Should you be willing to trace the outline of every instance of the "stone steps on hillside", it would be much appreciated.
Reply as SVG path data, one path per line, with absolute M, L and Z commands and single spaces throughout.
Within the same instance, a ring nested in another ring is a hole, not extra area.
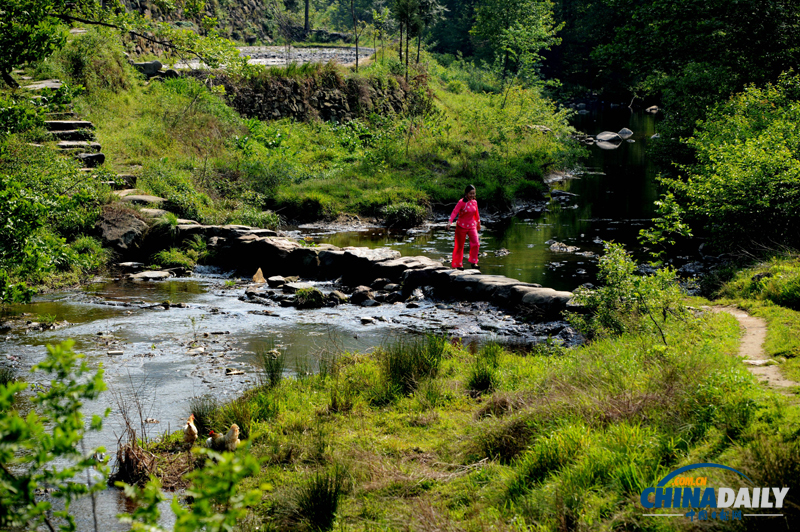
M 51 132 L 56 131 L 62 131 L 82 129 L 94 129 L 94 126 L 92 122 L 83 120 L 46 120 L 45 125 L 46 129 Z
M 67 151 L 72 150 L 78 151 L 81 153 L 99 153 L 101 150 L 101 146 L 98 142 L 81 140 L 74 141 L 66 140 L 56 142 L 56 146 L 61 150 Z
M 76 129 L 74 130 L 66 130 L 50 131 L 52 136 L 61 141 L 88 141 L 95 140 L 95 136 L 91 129 Z

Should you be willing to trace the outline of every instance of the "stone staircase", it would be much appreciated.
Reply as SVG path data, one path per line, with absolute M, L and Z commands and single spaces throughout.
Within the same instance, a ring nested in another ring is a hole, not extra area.
M 90 121 L 81 120 L 72 109 L 64 111 L 48 113 L 45 118 L 45 127 L 56 142 L 55 147 L 59 150 L 79 161 L 82 166 L 81 171 L 87 173 L 96 172 L 97 167 L 103 165 L 106 159 L 105 155 L 102 151 L 102 147 L 95 137 L 94 126 Z M 135 188 L 136 182 L 136 176 L 131 174 L 118 174 L 114 179 L 105 182 L 116 190 Z M 55 79 L 27 83 L 21 88 L 35 93 L 47 89 L 57 89 L 61 87 L 62 81 Z M 21 81 L 30 81 L 30 77 L 22 75 L 21 71 L 15 71 Z

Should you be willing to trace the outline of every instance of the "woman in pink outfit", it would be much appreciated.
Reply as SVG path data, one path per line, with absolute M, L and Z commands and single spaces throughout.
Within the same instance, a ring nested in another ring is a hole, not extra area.
M 478 208 L 476 198 L 476 191 L 474 185 L 468 185 L 465 190 L 463 198 L 458 201 L 450 217 L 447 227 L 449 229 L 454 220 L 458 218 L 456 225 L 455 242 L 452 259 L 452 268 L 463 269 L 463 254 L 465 239 L 469 236 L 469 262 L 473 268 L 478 268 L 479 242 L 478 232 L 481 228 Z

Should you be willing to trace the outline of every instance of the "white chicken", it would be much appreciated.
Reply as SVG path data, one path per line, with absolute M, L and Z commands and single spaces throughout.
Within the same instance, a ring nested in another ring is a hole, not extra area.
M 191 447 L 197 439 L 198 435 L 198 431 L 194 423 L 194 416 L 195 415 L 191 414 L 187 421 L 187 423 L 184 427 L 184 443 Z

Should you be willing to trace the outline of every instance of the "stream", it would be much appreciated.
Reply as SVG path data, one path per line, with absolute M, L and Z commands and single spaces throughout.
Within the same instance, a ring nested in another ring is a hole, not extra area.
M 128 402 L 139 400 L 150 438 L 180 429 L 188 416 L 190 399 L 210 393 L 222 400 L 233 398 L 258 381 L 251 358 L 258 349 L 278 348 L 287 359 L 291 372 L 313 372 L 323 354 L 338 351 L 367 351 L 399 337 L 434 331 L 483 341 L 503 335 L 524 343 L 541 340 L 564 331 L 564 323 L 531 326 L 486 304 L 435 301 L 422 294 L 411 311 L 404 305 L 384 305 L 368 309 L 350 305 L 310 310 L 274 306 L 268 309 L 242 298 L 246 284 L 212 268 L 199 268 L 191 277 L 157 282 L 135 282 L 100 279 L 80 290 L 48 294 L 0 315 L 0 324 L 7 319 L 33 323 L 26 327 L 0 331 L 0 364 L 15 366 L 18 375 L 32 384 L 45 385 L 40 376 L 27 371 L 44 356 L 46 345 L 73 338 L 76 352 L 84 353 L 91 368 L 103 364 L 108 391 L 84 409 L 86 418 L 112 408 L 101 432 L 87 433 L 86 448 L 103 445 L 112 458 L 124 426 L 113 392 Z M 602 108 L 575 117 L 575 127 L 588 134 L 628 127 L 635 135 L 612 151 L 590 146 L 583 167 L 557 188 L 572 194 L 550 203 L 541 213 L 527 211 L 510 218 L 485 216 L 480 262 L 482 273 L 496 274 L 561 290 L 572 290 L 584 283 L 593 281 L 603 240 L 614 240 L 634 248 L 638 232 L 650 219 L 656 194 L 653 169 L 644 156 L 647 145 L 655 131 L 655 117 L 623 107 Z M 405 255 L 423 255 L 449 263 L 453 234 L 444 229 L 444 218 L 426 228 L 400 233 L 379 229 L 336 233 L 312 228 L 298 228 L 296 233 L 338 246 L 390 247 Z M 99 527 L 107 531 L 128 529 L 116 521 L 116 514 L 132 510 L 118 489 L 108 488 L 97 496 Z M 94 530 L 90 498 L 72 504 L 79 531 Z M 555 241 L 579 248 L 579 253 L 554 252 L 549 247 Z M 21 411 L 29 407 L 30 388 L 19 401 Z M 161 523 L 168 528 L 174 516 L 167 510 Z M 53 329 L 40 329 L 35 322 L 56 322 Z M 336 288 L 330 283 L 313 283 L 325 292 Z M 362 324 L 361 316 L 376 318 L 372 324 Z

